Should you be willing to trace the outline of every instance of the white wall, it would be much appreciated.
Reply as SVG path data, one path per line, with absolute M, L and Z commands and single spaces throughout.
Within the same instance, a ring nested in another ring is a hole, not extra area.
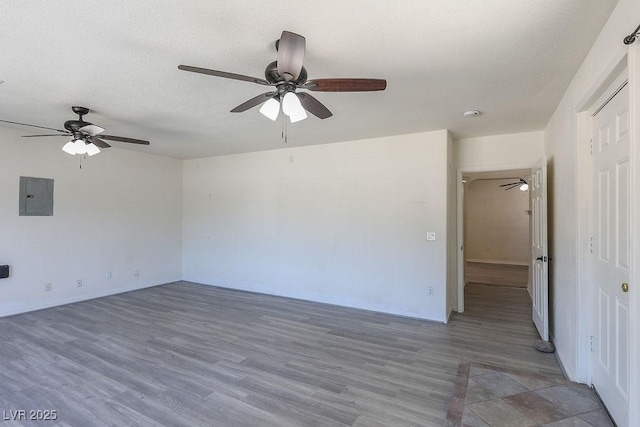
M 447 131 L 436 131 L 409 135 L 251 153 L 184 161 L 184 201 L 183 278 L 190 281 L 442 321 L 446 320 Z M 426 241 L 426 231 L 436 231 L 437 241 Z M 428 287 L 434 287 L 435 297 L 428 297 Z
M 481 179 L 468 182 L 466 186 L 465 199 L 465 255 L 467 261 L 529 265 L 531 256 L 530 233 L 529 225 L 530 217 L 526 212 L 529 208 L 529 193 L 521 191 L 517 187 L 506 191 L 499 185 L 511 183 L 514 179 Z
M 544 154 L 544 131 L 531 132 L 458 139 L 454 141 L 454 158 L 457 169 L 465 171 L 485 171 L 496 170 L 517 169 L 531 166 Z
M 587 289 L 577 283 L 578 255 L 584 251 L 578 245 L 578 210 L 583 208 L 578 193 L 585 190 L 578 185 L 577 157 L 579 148 L 584 149 L 583 141 L 578 139 L 577 107 L 612 62 L 618 61 L 621 51 L 626 49 L 621 40 L 638 25 L 640 17 L 640 2 L 636 0 L 620 0 L 618 4 L 570 85 L 545 129 L 545 150 L 550 166 L 550 253 L 553 258 L 550 281 L 551 299 L 551 322 L 550 329 L 559 359 L 571 379 L 586 381 L 587 348 L 578 346 L 579 341 L 586 342 L 586 329 L 578 330 L 578 323 L 583 324 L 585 319 L 577 319 L 577 303 L 580 294 L 585 294 Z M 590 307 L 580 307 L 581 313 L 585 313 L 587 320 Z
M 61 151 L 62 141 L 55 138 L 29 139 L 20 138 L 24 131 L 0 128 L 0 264 L 9 264 L 12 270 L 10 279 L 0 279 L 0 316 L 12 314 L 181 279 L 181 203 L 182 161 L 120 149 L 114 147 L 84 161 L 80 170 L 80 156 L 71 156 Z M 46 217 L 18 216 L 19 176 L 54 178 L 54 215 Z M 45 283 L 52 283 L 52 291 L 44 292 Z M 76 287 L 77 279 L 82 279 L 83 287 Z M 139 277 L 133 277 L 133 271 L 139 268 Z M 107 271 L 112 272 L 112 279 L 106 279 Z

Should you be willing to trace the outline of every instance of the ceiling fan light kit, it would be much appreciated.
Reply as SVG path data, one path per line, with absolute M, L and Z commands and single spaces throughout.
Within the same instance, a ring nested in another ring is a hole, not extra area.
M 259 111 L 266 117 L 273 121 L 277 119 L 280 109 L 280 102 L 275 97 L 267 100 L 262 106 Z
M 72 155 L 81 154 L 87 154 L 88 156 L 92 156 L 101 152 L 97 146 L 92 143 L 87 143 L 83 140 L 79 138 L 80 139 L 74 139 L 66 143 L 62 148 L 63 151 L 67 153 Z
M 274 86 L 275 90 L 257 96 L 232 109 L 231 112 L 237 113 L 246 111 L 261 104 L 260 112 L 271 120 L 275 121 L 279 115 L 280 109 L 294 123 L 307 118 L 307 111 L 321 119 L 329 118 L 333 115 L 319 100 L 307 93 L 296 92 L 301 89 L 310 91 L 331 92 L 352 92 L 381 91 L 386 89 L 386 80 L 380 79 L 346 78 L 336 78 L 312 80 L 307 80 L 307 71 L 303 66 L 306 47 L 306 40 L 303 36 L 287 31 L 283 31 L 280 38 L 275 44 L 277 52 L 277 60 L 266 66 L 264 79 L 227 72 L 185 65 L 177 66 L 181 70 L 235 80 L 245 81 L 266 86 Z
M 291 123 L 293 123 L 306 119 L 307 115 L 299 99 L 294 92 L 287 92 L 284 96 L 282 102 L 282 112 L 290 118 Z

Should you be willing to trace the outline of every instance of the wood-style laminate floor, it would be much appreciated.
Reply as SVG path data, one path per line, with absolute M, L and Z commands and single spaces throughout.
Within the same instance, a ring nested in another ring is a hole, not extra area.
M 466 286 L 466 313 L 453 315 L 449 324 L 443 324 L 309 302 L 242 292 L 183 282 L 176 283 L 0 319 L 0 409 L 8 416 L 11 410 L 57 410 L 57 421 L 33 423 L 40 426 L 159 425 L 308 426 L 312 425 L 351 426 L 443 425 L 461 361 L 483 363 L 535 373 L 562 376 L 554 355 L 536 352 L 532 346 L 537 336 L 531 321 L 531 304 L 525 289 Z M 0 418 L 0 427 L 24 424 Z
M 472 262 L 465 262 L 465 282 L 470 283 L 501 286 L 526 288 L 529 280 L 529 266 L 500 264 Z

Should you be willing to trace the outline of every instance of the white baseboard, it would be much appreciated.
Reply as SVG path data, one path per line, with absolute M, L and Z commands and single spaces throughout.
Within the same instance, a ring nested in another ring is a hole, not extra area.
M 363 304 L 348 303 L 318 298 L 308 295 L 294 295 L 252 288 L 230 286 L 224 285 L 199 278 L 190 277 L 182 279 L 183 281 L 225 289 L 233 290 L 263 295 L 286 298 L 296 300 L 330 305 L 339 307 L 352 308 L 372 312 L 397 316 L 412 319 L 441 323 L 447 323 L 448 319 L 445 312 L 445 317 L 441 318 L 433 318 L 411 312 L 399 310 L 388 309 L 381 307 Z
M 179 279 L 175 280 L 171 280 L 158 282 L 148 283 L 142 285 L 130 286 L 107 290 L 70 298 L 65 298 L 47 301 L 46 303 L 29 305 L 16 307 L 11 307 L 0 311 L 0 318 L 50 308 L 64 305 L 103 297 L 142 289 L 170 283 L 181 280 Z
M 524 266 L 528 266 L 529 264 L 530 263 L 521 261 L 503 260 L 498 260 L 484 259 L 472 258 L 468 258 L 464 261 L 468 262 L 483 263 L 494 264 L 517 265 Z

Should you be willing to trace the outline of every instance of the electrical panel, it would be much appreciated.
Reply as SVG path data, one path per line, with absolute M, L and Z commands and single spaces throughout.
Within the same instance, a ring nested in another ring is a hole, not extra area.
M 20 177 L 19 204 L 19 216 L 53 216 L 53 200 L 54 180 L 45 178 L 24 177 Z

